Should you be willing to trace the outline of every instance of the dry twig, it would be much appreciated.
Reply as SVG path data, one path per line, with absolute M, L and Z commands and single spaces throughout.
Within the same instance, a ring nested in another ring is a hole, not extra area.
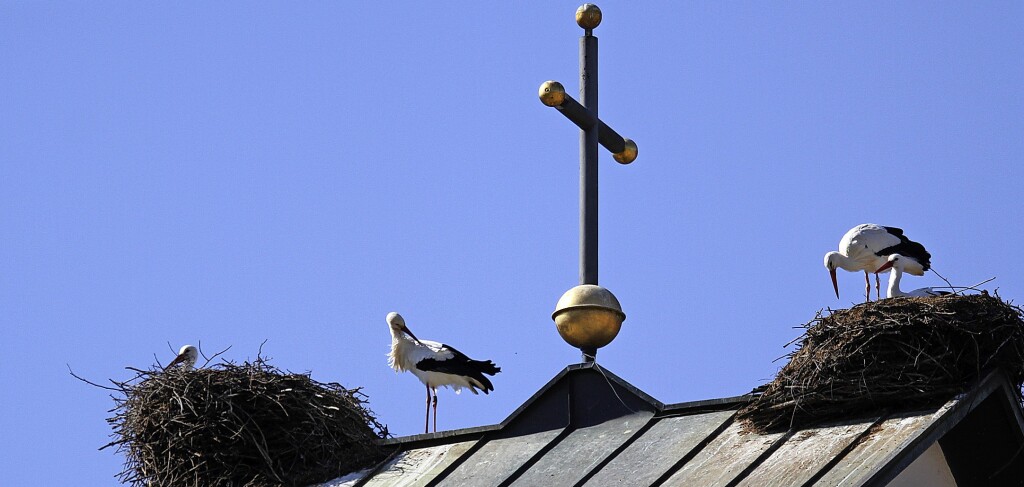
M 386 427 L 380 424 L 366 406 L 366 397 L 359 388 L 348 389 L 336 383 L 320 383 L 303 374 L 284 373 L 270 365 L 258 355 L 255 360 L 240 364 L 224 361 L 210 368 L 191 370 L 134 369 L 135 376 L 123 382 L 112 381 L 114 388 L 87 382 L 98 387 L 115 390 L 113 416 L 107 420 L 113 428 L 113 441 L 101 448 L 115 447 L 126 456 L 125 466 L 119 477 L 122 482 L 138 486 L 297 486 L 322 482 L 374 464 L 386 455 L 377 442 L 388 435 Z
M 805 328 L 798 349 L 789 354 L 790 361 L 754 402 L 739 413 L 754 430 L 770 431 L 803 426 L 824 420 L 870 414 L 889 408 L 934 407 L 961 392 L 988 369 L 1002 368 L 1019 387 L 1024 380 L 1024 322 L 1021 309 L 998 298 L 982 294 L 918 298 L 895 298 L 861 304 L 849 309 L 819 313 Z

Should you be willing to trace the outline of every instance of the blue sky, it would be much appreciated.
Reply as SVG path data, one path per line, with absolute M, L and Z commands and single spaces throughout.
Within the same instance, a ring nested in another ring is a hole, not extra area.
M 0 8 L 0 274 L 0 383 L 5 479 L 13 485 L 110 484 L 123 459 L 107 449 L 110 397 L 69 377 L 67 366 L 93 381 L 129 378 L 126 366 L 145 367 L 187 342 L 238 361 L 255 356 L 261 342 L 276 366 L 365 389 L 372 408 L 396 435 L 419 433 L 424 392 L 415 377 L 388 369 L 386 313 L 399 310 L 417 336 L 451 343 L 472 357 L 492 359 L 503 368 L 489 397 L 441 392 L 439 427 L 447 429 L 498 423 L 565 366 L 578 361 L 578 353 L 560 340 L 549 317 L 555 302 L 577 280 L 578 129 L 536 99 L 542 81 L 559 79 L 573 95 L 578 88 L 576 2 L 403 4 L 195 2 L 181 4 L 5 2 Z M 934 268 L 959 285 L 997 277 L 988 287 L 1013 300 L 1024 295 L 1024 270 L 1019 262 L 1024 106 L 1024 6 L 1019 2 L 728 3 L 644 3 L 607 1 L 599 36 L 601 118 L 640 146 L 637 162 L 621 167 L 602 151 L 600 282 L 618 296 L 628 317 L 617 340 L 599 352 L 599 363 L 665 403 L 738 395 L 772 378 L 788 343 L 818 309 L 859 303 L 863 277 L 841 272 L 838 302 L 821 261 L 848 228 L 865 221 L 900 227 L 932 252 Z M 931 274 L 903 279 L 903 290 L 942 283 Z

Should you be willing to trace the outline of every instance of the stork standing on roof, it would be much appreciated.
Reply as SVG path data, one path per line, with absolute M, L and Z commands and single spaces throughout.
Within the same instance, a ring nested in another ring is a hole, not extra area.
M 184 369 L 190 369 L 194 367 L 198 357 L 198 350 L 195 346 L 189 345 L 185 345 L 180 348 L 178 355 L 163 370 L 168 370 L 174 367 L 180 367 Z
M 887 297 L 920 297 L 939 296 L 951 294 L 951 291 L 942 291 L 937 288 L 930 287 L 922 288 L 907 292 L 901 292 L 899 285 L 902 275 L 909 260 L 900 254 L 891 254 L 887 259 L 886 263 L 875 271 L 877 273 L 885 271 L 887 269 L 891 269 L 887 291 Z
M 861 224 L 848 231 L 842 238 L 839 244 L 839 251 L 825 253 L 824 265 L 829 270 L 837 299 L 839 295 L 835 269 L 840 268 L 852 272 L 861 271 L 865 272 L 866 290 L 866 300 L 870 301 L 870 283 L 869 274 L 885 264 L 888 255 L 899 254 L 905 258 L 903 270 L 910 274 L 920 276 L 930 268 L 930 255 L 922 244 L 912 241 L 905 236 L 902 229 L 872 224 Z M 876 293 L 880 299 L 880 280 L 876 271 Z
M 474 394 L 478 394 L 478 389 L 487 394 L 495 388 L 484 374 L 493 376 L 501 371 L 490 360 L 484 361 L 473 360 L 449 345 L 426 340 L 420 340 L 408 329 L 402 316 L 395 312 L 390 312 L 386 318 L 392 337 L 391 351 L 388 355 L 390 366 L 399 372 L 410 371 L 425 384 L 427 393 L 425 429 L 425 433 L 429 432 L 431 402 L 434 410 L 434 432 L 436 432 L 437 388 L 444 386 L 450 387 L 459 393 L 463 387 L 467 388 Z

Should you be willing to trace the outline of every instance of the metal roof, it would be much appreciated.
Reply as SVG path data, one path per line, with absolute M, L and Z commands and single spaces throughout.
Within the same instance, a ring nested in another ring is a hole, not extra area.
M 1024 419 L 1015 390 L 1000 372 L 992 372 L 966 393 L 935 409 L 920 411 L 894 411 L 881 416 L 853 418 L 802 430 L 770 434 L 751 433 L 735 417 L 736 411 L 755 397 L 750 395 L 704 401 L 665 405 L 598 365 L 591 363 L 567 367 L 499 425 L 390 439 L 384 443 L 397 451 L 379 467 L 322 484 L 328 487 L 354 486 L 659 485 L 740 486 L 871 486 L 885 485 L 935 442 L 940 443 L 958 485 L 1020 485 L 1001 483 L 999 479 L 1024 479 Z

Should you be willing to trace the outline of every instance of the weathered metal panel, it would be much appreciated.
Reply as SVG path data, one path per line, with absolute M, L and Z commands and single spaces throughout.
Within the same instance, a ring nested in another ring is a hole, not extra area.
M 737 477 L 739 473 L 755 462 L 759 456 L 783 436 L 782 433 L 765 435 L 744 431 L 744 426 L 740 423 L 733 423 L 663 484 L 667 486 L 694 486 L 709 487 L 724 486 Z
M 664 418 L 660 420 L 642 436 L 638 438 L 588 481 L 587 485 L 597 486 L 614 485 L 650 485 L 701 442 L 719 428 L 734 415 L 736 411 L 722 411 L 709 413 Z
M 382 486 L 397 487 L 419 487 L 434 479 L 438 474 L 457 459 L 474 445 L 477 441 L 466 441 L 457 443 L 410 450 L 402 452 L 391 461 L 378 473 L 364 485 L 368 487 Z
M 485 443 L 439 483 L 440 486 L 491 486 L 500 484 L 560 434 L 562 430 L 551 430 L 516 437 L 491 440 Z
M 607 421 L 600 424 L 572 431 L 513 483 L 514 486 L 535 486 L 548 485 L 552 486 L 573 485 L 579 481 L 599 463 L 631 437 L 651 419 L 654 413 L 642 411 L 631 415 Z
M 328 481 L 321 484 L 315 484 L 309 487 L 353 487 L 369 473 L 371 469 L 366 469 L 359 471 L 350 473 Z
M 737 485 L 753 487 L 785 487 L 802 485 L 810 480 L 841 452 L 873 425 L 877 418 L 869 418 L 861 422 L 802 430 L 789 437 L 784 443 Z
M 886 464 L 947 411 L 956 401 L 949 402 L 933 414 L 903 415 L 885 420 L 874 430 L 865 437 L 837 464 L 815 483 L 816 486 L 854 486 L 861 485 L 882 465 Z

